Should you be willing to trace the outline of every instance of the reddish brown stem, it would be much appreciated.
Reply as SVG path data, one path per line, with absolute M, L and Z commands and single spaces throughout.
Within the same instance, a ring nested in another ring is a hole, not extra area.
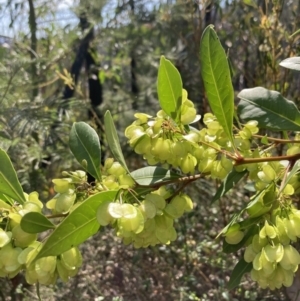
M 236 158 L 235 165 L 236 166 L 246 164 L 251 164 L 255 163 L 268 162 L 277 161 L 286 160 L 291 162 L 291 166 L 293 166 L 295 162 L 299 159 L 300 159 L 300 153 L 298 153 L 294 155 L 278 156 L 269 157 L 255 158 L 247 158 L 239 157 L 241 158 Z

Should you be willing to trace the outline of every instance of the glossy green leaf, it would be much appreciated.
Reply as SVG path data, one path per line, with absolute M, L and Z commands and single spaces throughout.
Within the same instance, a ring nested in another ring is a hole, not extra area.
M 111 115 L 110 111 L 106 111 L 105 115 L 104 116 L 105 132 L 107 141 L 110 149 L 114 157 L 125 169 L 129 174 L 129 171 L 124 158 L 120 144 L 116 129 Z
M 226 177 L 216 192 L 211 202 L 212 203 L 216 201 L 222 197 L 230 190 L 247 174 L 247 170 L 245 170 L 241 172 L 237 172 L 237 171 L 233 169 Z
M 55 225 L 48 219 L 42 214 L 37 212 L 29 212 L 22 217 L 20 225 L 23 231 L 27 232 L 28 233 L 39 233 L 50 229 L 54 229 Z
M 140 185 L 149 185 L 165 181 L 174 180 L 180 178 L 180 175 L 169 170 L 160 167 L 148 166 L 150 167 L 145 167 L 134 171 L 130 174 L 136 182 Z
M 101 166 L 101 148 L 99 138 L 95 130 L 85 122 L 75 122 L 72 127 L 70 134 L 69 145 L 71 150 L 73 154 L 77 160 L 88 173 L 92 175 L 95 179 L 100 180 L 101 178 L 101 174 L 100 170 Z
M 233 270 L 231 274 L 230 279 L 228 283 L 228 288 L 229 290 L 233 289 L 239 285 L 244 274 L 250 272 L 252 269 L 252 262 L 249 263 L 244 260 L 242 257 Z
M 213 113 L 223 128 L 233 145 L 233 135 L 232 130 L 234 111 L 234 92 L 231 80 L 230 71 L 226 54 L 221 44 L 217 35 L 212 26 L 208 26 L 204 31 L 201 40 L 200 50 L 201 72 L 202 77 L 208 100 Z
M 238 113 L 241 119 L 245 121 L 256 120 L 259 128 L 268 128 L 272 130 L 276 130 L 283 131 L 283 130 L 300 131 L 300 113 L 295 103 L 284 98 L 279 92 L 270 90 L 260 87 L 248 89 L 243 90 L 237 95 L 241 100 L 238 105 Z
M 280 63 L 279 65 L 285 68 L 291 69 L 293 70 L 300 71 L 300 57 L 291 57 L 286 59 L 281 62 Z
M 82 243 L 97 232 L 100 226 L 96 218 L 96 213 L 98 208 L 101 203 L 108 200 L 113 201 L 118 191 L 104 191 L 91 196 L 83 202 L 77 207 L 62 221 L 48 238 L 39 253 L 36 259 L 47 256 L 56 256 L 68 250 L 74 246 L 76 246 Z
M 0 168 L 0 193 L 1 193 L 10 197 L 15 201 L 21 204 L 22 204 L 27 201 L 26 200 L 24 195 L 23 190 L 20 184 L 15 170 L 12 164 L 10 159 L 7 154 L 4 150 L 0 148 L 0 163 L 1 161 Z
M 174 65 L 168 60 L 163 56 L 162 56 L 160 60 L 160 64 L 158 72 L 157 89 L 159 101 L 161 107 L 167 115 L 171 117 L 174 121 L 180 124 L 180 118 L 182 99 L 182 82 L 180 74 Z

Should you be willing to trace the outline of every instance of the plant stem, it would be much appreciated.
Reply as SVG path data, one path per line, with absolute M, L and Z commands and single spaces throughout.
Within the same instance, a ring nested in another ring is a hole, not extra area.
M 288 173 L 291 169 L 292 165 L 291 162 L 290 162 L 285 170 L 285 171 L 280 187 L 278 194 L 279 195 L 282 191 L 286 185 L 286 180 Z
M 49 215 L 45 215 L 46 218 L 51 219 L 49 218 L 54 218 L 65 217 L 69 215 L 69 213 L 65 213 L 67 214 L 57 214 Z
M 271 141 L 275 142 L 279 144 L 279 143 L 283 144 L 296 143 L 300 143 L 300 140 L 296 140 L 284 139 L 277 138 L 267 137 L 268 140 Z M 253 137 L 258 138 L 263 138 L 266 136 L 258 135 L 253 135 Z
M 200 173 L 202 174 L 198 174 L 191 176 L 186 176 L 170 180 L 160 182 L 148 185 L 143 185 L 137 184 L 137 187 L 145 187 L 150 188 L 148 187 L 154 188 L 170 184 L 175 183 L 182 182 L 180 183 L 188 182 L 192 182 L 196 180 L 205 176 L 207 174 L 205 173 Z
M 237 158 L 235 162 L 235 166 L 246 164 L 257 163 L 266 162 L 279 161 L 286 160 L 290 162 L 292 167 L 296 161 L 300 159 L 300 153 L 298 153 L 294 155 L 280 156 L 267 157 L 257 158 L 242 158 L 244 157 Z

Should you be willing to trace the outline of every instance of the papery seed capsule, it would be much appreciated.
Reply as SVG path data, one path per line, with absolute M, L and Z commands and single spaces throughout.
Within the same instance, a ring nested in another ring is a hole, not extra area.
M 291 240 L 295 242 L 297 240 L 296 235 L 297 237 L 297 226 L 294 221 L 294 220 L 286 218 L 284 218 L 283 221 L 284 224 L 286 229 L 286 232 L 288 236 Z
M 242 131 L 239 131 L 239 134 L 242 139 L 250 139 L 252 137 L 252 133 L 251 130 L 246 127 L 244 127 Z
M 181 142 L 183 141 L 173 141 L 175 142 L 171 143 L 171 152 L 173 156 L 181 158 L 182 157 L 186 156 L 187 153 L 183 143 Z
M 195 120 L 196 116 L 196 112 L 195 108 L 191 107 L 187 107 L 185 110 L 185 111 L 181 116 L 181 122 L 184 126 L 185 125 L 192 123 Z
M 118 177 L 119 176 L 126 173 L 126 171 L 119 162 L 114 162 L 111 167 L 107 170 L 108 174 Z
M 262 215 L 270 211 L 271 207 L 272 206 L 266 206 L 264 205 L 262 200 L 260 200 L 256 202 L 247 207 L 246 210 L 250 217 L 257 217 Z
M 61 194 L 57 194 L 54 198 L 56 200 L 55 205 L 55 211 L 59 213 L 67 213 L 73 205 L 75 201 L 76 197 L 76 195 L 72 189 L 69 189 L 69 191 Z
M 152 155 L 157 157 L 161 160 L 166 160 L 171 154 L 171 143 L 169 139 L 166 139 L 166 140 L 160 137 L 152 141 L 152 146 L 151 153 Z
M 250 130 L 251 130 L 252 134 L 254 134 L 258 133 L 259 130 L 257 126 L 258 124 L 259 123 L 255 120 L 250 120 L 252 121 L 248 121 L 245 125 L 246 128 Z
M 101 203 L 97 210 L 97 215 L 96 215 L 98 223 L 103 226 L 106 226 L 114 221 L 114 219 L 110 214 L 108 210 L 109 204 L 112 202 L 108 201 L 106 201 Z
M 263 248 L 264 255 L 266 259 L 270 262 L 279 262 L 282 260 L 284 253 L 283 245 L 279 244 L 273 246 L 269 244 Z
M 259 234 L 261 238 L 266 238 L 267 236 L 272 239 L 274 239 L 277 235 L 275 227 L 269 225 L 267 221 L 266 219 L 264 227 L 261 229 Z
M 133 146 L 134 147 L 134 151 L 138 154 L 143 154 L 150 153 L 151 145 L 151 139 L 148 135 L 144 134 L 146 135 L 141 136 L 136 142 Z
M 253 281 L 257 281 L 258 282 L 260 278 L 260 274 L 259 271 L 258 271 L 254 269 L 252 269 L 250 273 L 251 278 Z
M 280 262 L 281 267 L 286 270 L 290 270 L 294 271 L 298 266 L 300 263 L 300 256 L 298 252 L 294 247 L 290 245 L 286 245 L 285 247 L 284 245 L 284 254 L 282 259 Z
M 154 215 L 155 217 L 157 211 L 155 206 L 153 202 L 148 200 L 144 200 L 139 207 L 141 211 L 145 218 L 145 219 L 149 218 L 150 219 L 154 218 Z
M 12 237 L 14 240 L 14 242 L 15 246 L 23 248 L 27 247 L 29 245 L 36 240 L 37 236 L 37 234 L 34 234 L 28 233 L 23 230 L 22 229 L 20 225 L 18 225 L 12 229 Z
M 225 241 L 230 244 L 237 244 L 242 240 L 244 236 L 244 232 L 239 230 L 240 228 L 239 224 L 235 224 L 231 226 L 230 226 L 226 233 L 225 234 Z
M 245 249 L 244 256 L 244 260 L 249 263 L 252 262 L 255 258 L 257 254 L 258 253 L 254 251 L 252 244 L 251 244 Z
M 294 188 L 291 184 L 287 184 L 285 188 L 284 188 L 282 192 L 284 193 L 282 194 L 289 195 L 293 195 L 295 193 L 295 189 Z
M 181 214 L 182 215 L 185 210 L 186 206 L 186 201 L 184 197 L 184 195 L 176 195 L 176 196 L 172 198 L 169 204 L 170 204 L 176 208 Z
M 294 155 L 300 153 L 300 147 L 297 145 L 295 145 L 291 147 L 287 150 L 287 155 Z
M 54 186 L 54 190 L 58 193 L 63 193 L 67 192 L 71 187 L 71 190 L 74 186 L 71 184 L 72 180 L 71 178 L 65 178 L 63 179 L 54 179 L 51 181 L 55 184 Z
M 265 238 L 262 238 L 257 234 L 253 236 L 252 243 L 253 250 L 257 253 L 261 251 L 263 247 L 267 245 L 268 244 L 268 240 L 265 236 Z
M 255 257 L 253 261 L 253 268 L 257 271 L 261 270 L 262 268 L 261 253 L 260 251 Z
M 230 172 L 232 170 L 233 166 L 233 165 L 232 161 L 228 159 L 224 156 L 222 156 L 221 159 L 221 164 L 224 169 L 228 172 Z
M 266 276 L 270 276 L 274 271 L 276 267 L 276 264 L 277 263 L 268 261 L 268 260 L 264 251 L 264 249 L 261 253 L 260 260 L 262 267 L 262 269 L 264 273 Z
M 273 168 L 269 165 L 264 165 L 262 171 L 258 172 L 257 176 L 258 174 L 259 179 L 265 183 L 269 183 L 273 181 L 276 177 L 276 173 Z
M 140 121 L 141 124 L 143 124 L 147 122 L 149 118 L 152 118 L 152 116 L 144 113 L 135 113 L 134 116 L 136 118 Z
M 133 187 L 135 183 L 133 179 L 130 175 L 123 174 L 118 177 L 119 185 L 120 183 L 120 188 L 123 188 L 128 189 L 129 187 Z
M 287 229 L 284 222 L 283 221 L 279 216 L 276 216 L 276 225 L 278 236 L 279 242 L 284 245 L 286 245 L 290 243 L 290 239 L 288 235 L 287 234 Z
M 200 137 L 199 133 L 195 131 L 192 131 L 187 134 L 183 136 L 182 137 L 186 140 L 194 145 L 198 145 L 195 143 L 198 143 L 200 141 Z
M 175 219 L 180 217 L 182 216 L 184 212 L 183 210 L 181 211 L 173 205 L 169 203 L 165 208 L 164 211 L 166 213 L 171 217 Z
M 12 233 L 13 232 L 7 232 L 0 228 L 0 248 L 4 247 L 6 245 L 11 241 Z
M 125 135 L 128 139 L 132 139 L 134 137 L 140 136 L 144 134 L 144 128 L 140 126 L 134 125 L 133 124 L 129 126 L 125 129 Z
M 197 161 L 195 157 L 188 153 L 185 157 L 183 157 L 180 163 L 180 167 L 183 173 L 194 173 L 196 164 L 197 164 Z
M 150 193 L 145 196 L 145 199 L 152 202 L 155 206 L 157 209 L 162 210 L 165 208 L 166 204 L 165 198 L 160 195 L 155 193 Z
M 198 169 L 200 172 L 207 173 L 211 171 L 212 169 L 214 160 L 212 159 L 206 158 L 202 160 L 201 160 L 198 165 Z

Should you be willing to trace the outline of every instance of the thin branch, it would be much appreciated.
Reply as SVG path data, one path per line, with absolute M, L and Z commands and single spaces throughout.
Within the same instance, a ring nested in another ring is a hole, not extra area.
M 148 185 L 141 185 L 137 183 L 137 187 L 141 187 L 154 188 L 159 187 L 165 185 L 176 183 L 192 182 L 207 175 L 206 173 L 200 173 L 202 174 L 198 174 L 191 176 L 185 176 L 180 178 L 172 179 L 173 180 L 164 181 Z
M 246 164 L 260 163 L 265 162 L 280 161 L 285 160 L 290 161 L 292 165 L 298 160 L 300 159 L 300 153 L 298 153 L 294 155 L 280 156 L 267 157 L 255 158 L 246 158 L 240 157 L 242 158 L 237 158 L 234 165 L 236 166 Z
M 282 144 L 295 143 L 300 143 L 300 140 L 296 140 L 284 139 L 276 138 L 268 137 L 260 135 L 253 135 L 253 137 L 258 138 L 266 138 L 270 141 Z
M 65 217 L 69 215 L 69 213 L 65 213 L 67 214 L 57 214 L 49 215 L 45 215 L 45 217 L 49 219 L 54 218 Z

